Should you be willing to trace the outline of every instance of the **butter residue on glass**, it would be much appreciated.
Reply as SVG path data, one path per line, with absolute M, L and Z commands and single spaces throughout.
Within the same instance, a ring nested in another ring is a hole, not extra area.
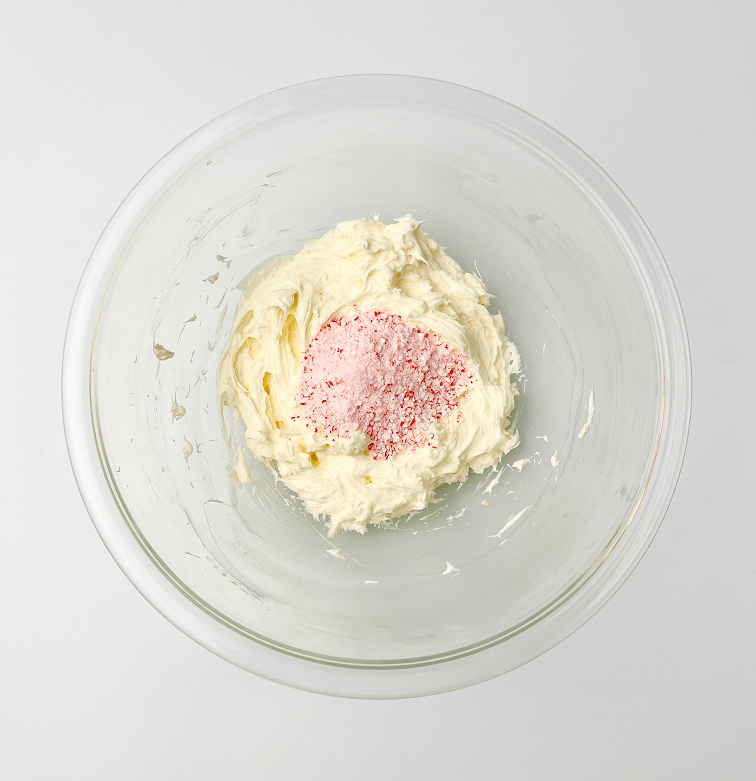
M 594 390 L 592 389 L 589 397 L 587 410 L 587 418 L 585 423 L 577 435 L 579 439 L 583 439 L 592 426 L 595 412 L 595 403 Z

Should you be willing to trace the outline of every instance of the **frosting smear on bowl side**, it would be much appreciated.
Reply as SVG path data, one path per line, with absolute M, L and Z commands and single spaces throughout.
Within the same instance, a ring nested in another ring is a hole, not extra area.
M 410 215 L 387 225 L 379 216 L 340 223 L 321 238 L 309 241 L 296 255 L 276 260 L 250 275 L 219 369 L 220 403 L 230 405 L 245 423 L 247 448 L 302 498 L 311 514 L 329 518 L 329 537 L 341 529 L 365 531 L 366 527 L 426 507 L 439 485 L 466 480 L 470 470 L 480 474 L 519 443 L 519 435 L 508 426 L 517 393 L 510 375 L 520 367 L 516 348 L 506 339 L 501 315 L 488 312 L 490 297 L 479 278 L 462 270 Z

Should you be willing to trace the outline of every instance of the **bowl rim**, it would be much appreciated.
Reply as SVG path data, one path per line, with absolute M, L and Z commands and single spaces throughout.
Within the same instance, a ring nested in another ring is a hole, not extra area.
M 605 604 L 633 571 L 655 537 L 678 483 L 687 444 L 692 403 L 690 350 L 682 307 L 668 267 L 648 227 L 617 184 L 577 145 L 536 117 L 500 99 L 465 86 L 423 77 L 391 74 L 360 74 L 325 78 L 284 87 L 241 104 L 199 128 L 160 159 L 131 190 L 104 229 L 87 262 L 73 302 L 65 339 L 61 385 L 64 428 L 68 453 L 82 499 L 100 537 L 120 568 L 142 595 L 177 628 L 220 657 L 260 676 L 302 689 L 341 696 L 373 698 L 413 697 L 455 689 L 493 678 L 539 656 L 578 629 Z M 434 657 L 367 663 L 332 660 L 305 653 L 289 653 L 284 646 L 240 632 L 191 597 L 147 551 L 126 521 L 116 492 L 107 479 L 97 441 L 91 378 L 92 351 L 103 297 L 124 250 L 147 213 L 174 182 L 213 151 L 247 129 L 332 93 L 365 94 L 370 90 L 394 97 L 401 90 L 445 106 L 452 104 L 479 118 L 490 119 L 552 160 L 581 187 L 628 246 L 651 311 L 655 317 L 662 363 L 662 410 L 656 453 L 645 484 L 624 525 L 582 579 L 515 633 L 477 643 L 475 648 Z

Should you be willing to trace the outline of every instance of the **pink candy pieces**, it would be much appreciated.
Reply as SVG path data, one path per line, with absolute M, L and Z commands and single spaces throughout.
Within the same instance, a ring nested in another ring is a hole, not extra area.
M 400 316 L 381 311 L 370 311 L 335 318 L 324 325 L 307 348 L 303 360 L 299 400 L 316 431 L 321 427 L 326 436 L 350 437 L 357 430 L 363 431 L 371 440 L 370 449 L 374 458 L 389 458 L 404 450 L 430 444 L 431 436 L 428 430 L 431 424 L 457 409 L 460 396 L 472 379 L 467 356 L 454 350 L 438 337 L 407 325 Z

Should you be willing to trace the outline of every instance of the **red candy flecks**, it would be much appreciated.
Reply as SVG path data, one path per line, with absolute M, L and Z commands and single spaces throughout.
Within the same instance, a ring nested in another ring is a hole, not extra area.
M 303 358 L 299 400 L 316 431 L 331 437 L 351 437 L 357 429 L 363 431 L 371 440 L 369 448 L 374 458 L 390 458 L 403 450 L 431 444 L 430 425 L 457 409 L 460 397 L 472 379 L 467 356 L 453 349 L 437 336 L 407 325 L 400 316 L 381 311 L 369 311 L 335 318 L 324 325 L 310 343 Z

